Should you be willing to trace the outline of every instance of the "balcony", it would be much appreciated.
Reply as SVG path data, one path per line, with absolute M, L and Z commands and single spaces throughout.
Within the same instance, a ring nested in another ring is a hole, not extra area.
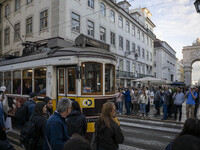
M 156 35 L 150 30 L 148 28 L 146 29 L 148 34 L 152 36 L 156 39 Z
M 136 73 L 138 74 L 133 74 L 133 72 L 129 72 L 125 71 L 116 70 L 116 77 L 119 78 L 132 78 L 133 79 L 137 78 L 150 77 L 154 77 L 151 75 L 144 74 Z

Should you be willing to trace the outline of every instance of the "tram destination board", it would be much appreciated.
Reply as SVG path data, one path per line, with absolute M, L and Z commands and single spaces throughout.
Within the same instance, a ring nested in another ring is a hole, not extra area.
M 83 46 L 88 45 L 103 49 L 107 50 L 108 51 L 109 51 L 109 47 L 110 48 L 108 44 L 102 42 L 92 38 L 84 35 L 82 34 L 80 34 L 75 40 L 76 45 L 80 45 L 78 46 L 82 45 Z

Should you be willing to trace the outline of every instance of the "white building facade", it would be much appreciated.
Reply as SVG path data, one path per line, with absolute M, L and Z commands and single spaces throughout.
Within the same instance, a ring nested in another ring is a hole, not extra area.
M 116 70 L 117 82 L 117 87 L 133 86 L 133 79 L 146 76 L 151 76 L 153 72 L 152 73 L 153 52 L 155 36 L 153 33 L 153 29 L 155 26 L 151 20 L 151 14 L 147 8 L 141 8 L 130 10 L 129 9 L 131 5 L 125 0 L 118 3 L 114 0 L 0 0 L 1 6 L 0 30 L 1 40 L 1 54 L 22 55 L 23 48 L 20 43 L 27 41 L 33 41 L 31 42 L 40 41 L 54 37 L 61 37 L 68 41 L 74 41 L 76 37 L 82 33 L 83 34 L 104 42 L 110 45 L 110 51 L 116 55 L 118 62 Z M 12 24 L 16 30 L 13 29 Z
M 177 63 L 177 76 L 176 80 L 179 82 L 184 82 L 184 73 L 183 66 L 184 68 L 183 64 L 183 61 L 182 60 L 178 60 Z
M 171 82 L 175 82 L 177 79 L 177 62 L 176 53 L 170 46 L 167 42 L 156 39 L 154 42 L 154 57 L 153 63 L 154 73 L 154 77 L 163 79 Z

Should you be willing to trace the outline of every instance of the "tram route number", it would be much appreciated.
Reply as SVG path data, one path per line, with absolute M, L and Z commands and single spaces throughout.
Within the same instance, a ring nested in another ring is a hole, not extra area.
M 80 100 L 80 104 L 82 108 L 94 108 L 95 104 L 94 106 L 94 98 L 81 98 Z

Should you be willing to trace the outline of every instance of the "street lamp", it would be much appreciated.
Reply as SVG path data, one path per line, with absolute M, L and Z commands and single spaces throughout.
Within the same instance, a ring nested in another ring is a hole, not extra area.
M 194 3 L 197 13 L 200 13 L 200 0 L 196 0 Z

